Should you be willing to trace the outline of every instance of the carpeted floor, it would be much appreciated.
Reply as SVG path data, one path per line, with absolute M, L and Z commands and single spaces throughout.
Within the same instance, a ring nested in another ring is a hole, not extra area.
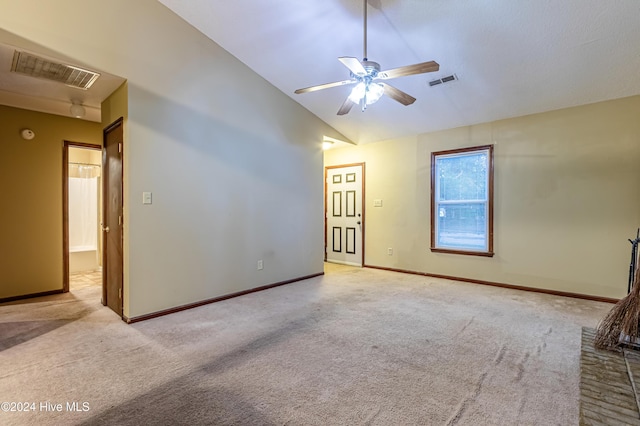
M 15 402 L 12 408 L 36 408 L 27 412 L 0 412 L 0 425 L 58 425 L 62 424 L 139 425 L 169 424 L 260 425 L 565 425 L 578 423 L 580 339 L 582 326 L 594 327 L 612 306 L 608 304 L 382 271 L 327 264 L 325 276 L 263 291 L 132 325 L 125 325 L 114 313 L 100 305 L 100 287 L 86 287 L 68 294 L 0 305 L 0 402 Z

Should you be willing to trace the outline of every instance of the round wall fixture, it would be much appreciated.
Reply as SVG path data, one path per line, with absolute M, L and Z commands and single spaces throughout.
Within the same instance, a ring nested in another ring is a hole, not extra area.
M 35 137 L 35 133 L 30 129 L 24 129 L 22 130 L 21 131 L 21 135 L 23 139 L 27 140 L 31 140 Z

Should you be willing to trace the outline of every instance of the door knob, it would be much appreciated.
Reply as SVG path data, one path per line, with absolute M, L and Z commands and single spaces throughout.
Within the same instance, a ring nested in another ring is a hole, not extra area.
M 359 225 L 362 223 L 359 221 L 357 221 L 357 224 Z
M 108 225 L 107 227 L 102 227 L 102 229 L 103 231 L 108 233 L 110 229 L 109 229 Z

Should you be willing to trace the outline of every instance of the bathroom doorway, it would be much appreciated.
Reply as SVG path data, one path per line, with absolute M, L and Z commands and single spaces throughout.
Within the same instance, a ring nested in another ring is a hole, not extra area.
M 100 230 L 100 215 L 102 204 L 102 187 L 101 183 L 102 171 L 102 147 L 98 145 L 65 141 L 63 156 L 63 239 L 64 269 L 63 291 L 75 291 L 91 287 L 98 289 L 102 287 L 102 234 Z

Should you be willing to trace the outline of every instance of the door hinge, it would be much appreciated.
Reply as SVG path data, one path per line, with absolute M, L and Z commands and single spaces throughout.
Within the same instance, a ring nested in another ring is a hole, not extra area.
M 122 300 L 122 288 L 119 288 L 118 295 L 120 300 L 121 298 Z
M 118 216 L 118 224 L 121 225 L 122 225 L 122 216 Z
M 118 153 L 122 153 L 122 143 L 118 143 Z

